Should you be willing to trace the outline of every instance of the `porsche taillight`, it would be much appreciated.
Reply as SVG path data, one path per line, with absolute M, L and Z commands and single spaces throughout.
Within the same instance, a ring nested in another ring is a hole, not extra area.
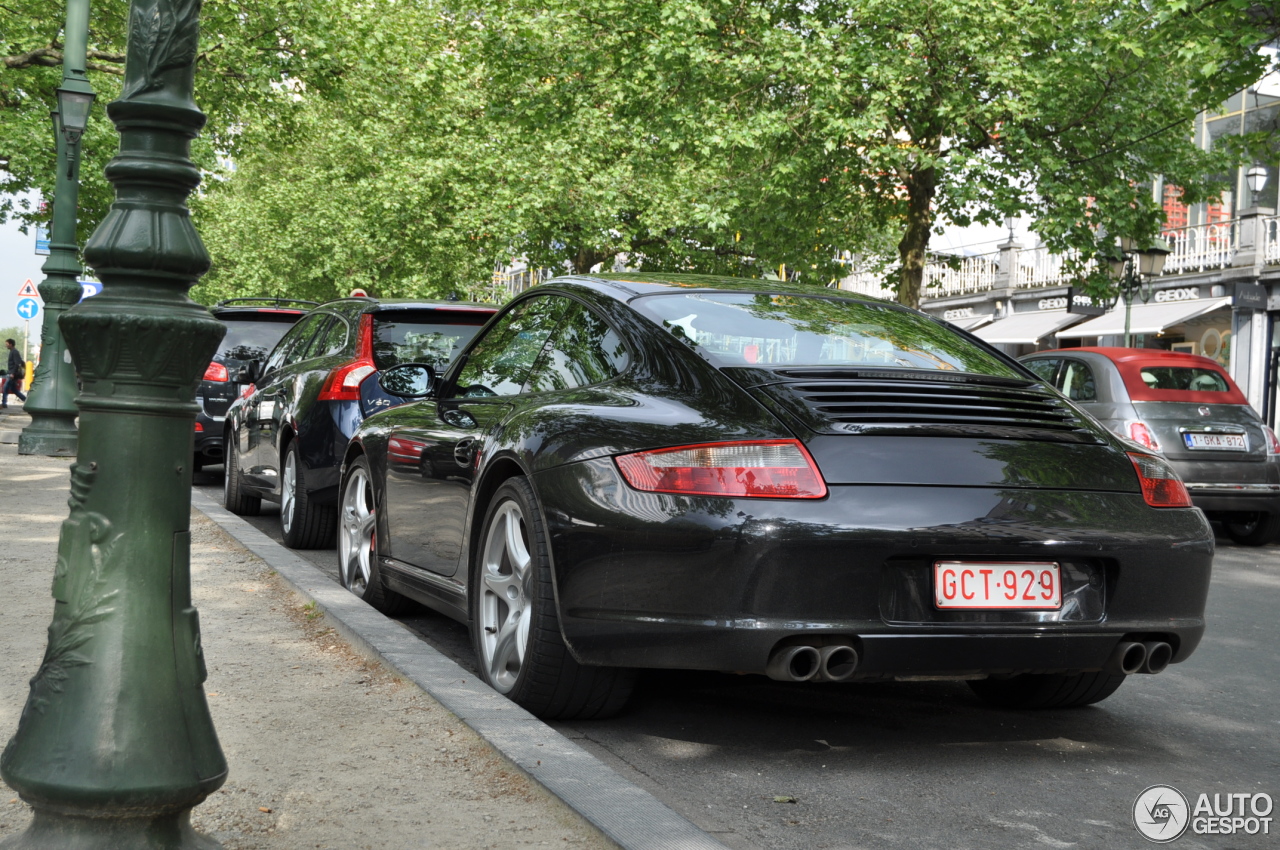
M 644 451 L 619 456 L 614 459 L 627 483 L 635 489 L 648 492 L 739 497 L 817 499 L 827 496 L 826 484 L 812 458 L 799 440 L 771 440 L 698 444 Z
M 1144 499 L 1148 505 L 1155 507 L 1191 507 L 1192 503 L 1186 488 L 1175 470 L 1164 460 L 1154 456 L 1130 452 L 1128 454 L 1138 475 Z
M 203 381 L 222 382 L 229 382 L 229 374 L 225 365 L 217 362 L 211 362 L 207 368 L 203 376 Z
M 322 401 L 359 400 L 359 387 L 362 381 L 376 370 L 372 354 L 373 316 L 367 313 L 361 316 L 357 334 L 356 358 L 333 369 L 327 377 L 317 400 Z

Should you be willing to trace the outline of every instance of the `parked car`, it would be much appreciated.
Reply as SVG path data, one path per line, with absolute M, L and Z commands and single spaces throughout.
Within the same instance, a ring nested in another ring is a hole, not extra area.
M 224 503 L 231 512 L 250 516 L 259 513 L 262 499 L 279 502 L 284 542 L 292 548 L 317 548 L 332 545 L 336 523 L 335 511 L 340 461 L 353 430 L 368 413 L 400 400 L 384 393 L 360 390 L 366 377 L 403 362 L 425 363 L 442 369 L 496 311 L 493 306 L 443 301 L 393 301 L 361 297 L 330 301 L 316 308 L 287 333 L 263 361 L 254 361 L 248 369 L 253 382 L 229 410 L 224 423 L 226 465 Z M 370 380 L 366 390 L 376 390 L 379 383 Z
M 343 461 L 338 555 L 342 583 L 374 606 L 393 613 L 414 599 L 470 625 L 482 677 L 516 702 L 543 717 L 602 717 L 622 708 L 640 668 L 685 668 L 765 674 L 781 681 L 843 681 L 925 676 L 964 678 L 985 701 L 1024 708 L 1071 707 L 1105 699 L 1133 672 L 1155 673 L 1190 656 L 1202 637 L 1214 535 L 1167 462 L 1113 436 L 1013 359 L 923 313 L 863 296 L 781 282 L 669 275 L 598 275 L 552 280 L 515 298 L 443 373 L 411 363 L 380 376 L 387 391 L 419 400 L 370 416 L 356 429 Z
M 204 464 L 222 464 L 224 453 L 222 424 L 227 410 L 249 382 L 243 371 L 252 360 L 261 360 L 303 315 L 318 304 L 313 301 L 264 297 L 224 299 L 209 309 L 212 315 L 227 327 L 226 333 L 203 376 L 196 399 L 199 408 L 194 425 L 194 471 L 200 471 Z
M 1273 430 L 1265 425 L 1224 369 L 1213 360 L 1190 354 L 1160 350 L 1097 347 L 1046 351 L 1023 357 L 1023 363 L 1112 431 L 1162 455 L 1181 475 L 1194 503 L 1212 519 L 1220 520 L 1227 535 L 1239 545 L 1260 546 L 1280 537 L 1280 444 Z

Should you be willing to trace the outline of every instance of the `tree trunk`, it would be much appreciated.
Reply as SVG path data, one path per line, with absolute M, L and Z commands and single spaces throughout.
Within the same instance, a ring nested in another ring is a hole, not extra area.
M 907 221 L 904 234 L 898 246 L 901 264 L 897 293 L 899 304 L 918 309 L 921 299 L 926 255 L 933 224 L 932 202 L 937 189 L 935 168 L 929 168 L 911 172 L 905 178 L 908 201 Z
M 613 258 L 614 254 L 603 252 L 591 247 L 580 247 L 572 260 L 573 272 L 577 274 L 588 274 L 596 264 L 606 263 Z M 611 269 L 605 268 L 601 271 L 611 271 Z

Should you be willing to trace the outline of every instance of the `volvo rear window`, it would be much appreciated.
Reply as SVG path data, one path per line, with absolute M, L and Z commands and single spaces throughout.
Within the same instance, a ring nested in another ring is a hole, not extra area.
M 433 365 L 438 371 L 453 360 L 461 349 L 492 316 L 488 312 L 412 311 L 397 310 L 373 314 L 373 354 L 376 367 L 381 370 L 403 363 L 423 363 Z
M 789 366 L 882 367 L 961 372 L 1023 379 L 1024 375 L 940 323 L 896 307 L 846 299 L 803 296 L 793 294 L 723 293 L 666 294 L 640 297 L 631 303 L 641 312 L 718 366 Z
M 233 314 L 216 317 L 227 326 L 227 332 L 220 344 L 214 358 L 222 360 L 240 360 L 245 361 L 265 358 L 267 354 L 304 314 L 300 312 L 292 313 L 281 312 L 264 319 L 264 314 L 250 314 L 253 318 L 236 318 Z

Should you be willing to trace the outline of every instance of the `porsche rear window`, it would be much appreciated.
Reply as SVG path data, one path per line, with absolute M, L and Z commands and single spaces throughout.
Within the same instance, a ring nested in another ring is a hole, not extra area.
M 1002 361 L 942 324 L 896 307 L 846 299 L 779 294 L 714 292 L 666 294 L 639 297 L 632 304 L 643 314 L 719 366 L 863 366 L 961 372 L 1015 378 L 1024 377 Z

